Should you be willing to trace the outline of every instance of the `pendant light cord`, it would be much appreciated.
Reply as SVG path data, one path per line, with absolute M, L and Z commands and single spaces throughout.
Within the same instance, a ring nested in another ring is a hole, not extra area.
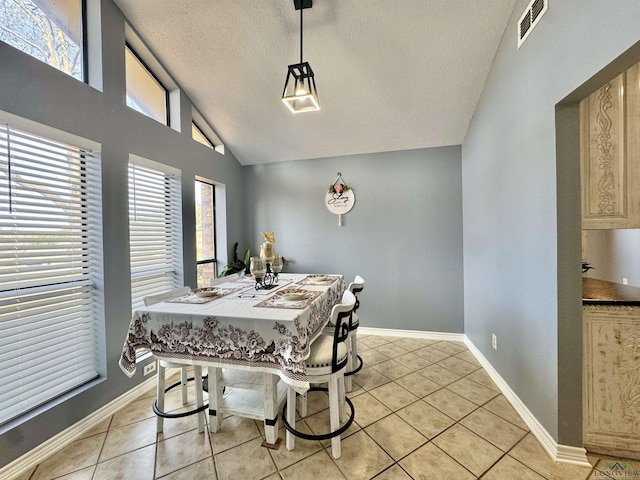
M 304 8 L 301 2 L 300 15 L 300 64 L 304 63 L 303 62 L 303 12 Z

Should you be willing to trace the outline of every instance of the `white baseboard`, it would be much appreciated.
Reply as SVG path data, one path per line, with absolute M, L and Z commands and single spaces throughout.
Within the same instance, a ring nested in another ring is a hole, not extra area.
M 153 376 L 87 416 L 78 422 L 52 437 L 12 462 L 0 469 L 0 479 L 9 478 L 15 478 L 33 468 L 46 459 L 79 438 L 94 427 L 156 385 L 156 377 Z
M 415 338 L 454 341 L 463 341 L 475 357 L 498 387 L 502 393 L 527 425 L 554 462 L 572 464 L 587 467 L 591 467 L 584 448 L 558 444 L 551 435 L 526 406 L 466 335 L 462 334 L 417 331 L 359 327 L 358 332 L 365 335 L 372 335 Z

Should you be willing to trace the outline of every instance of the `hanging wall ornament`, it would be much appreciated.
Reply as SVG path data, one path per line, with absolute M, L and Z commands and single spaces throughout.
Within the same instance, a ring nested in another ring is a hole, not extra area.
M 340 172 L 337 173 L 338 177 L 329 187 L 325 197 L 325 205 L 330 212 L 338 215 L 338 225 L 342 227 L 342 215 L 348 212 L 353 208 L 355 201 L 355 195 L 353 189 L 344 183 Z

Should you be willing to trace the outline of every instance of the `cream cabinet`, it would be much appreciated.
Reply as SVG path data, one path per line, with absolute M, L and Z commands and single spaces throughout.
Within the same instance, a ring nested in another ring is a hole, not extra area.
M 582 229 L 593 229 L 640 228 L 640 64 L 637 64 L 604 85 L 580 102 L 580 141 L 582 212 Z
M 584 447 L 591 452 L 630 458 L 640 459 L 640 306 L 584 305 L 583 310 L 583 359 L 583 437 Z

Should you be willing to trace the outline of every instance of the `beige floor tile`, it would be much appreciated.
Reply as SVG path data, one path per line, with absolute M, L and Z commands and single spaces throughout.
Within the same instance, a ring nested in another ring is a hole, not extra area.
M 109 430 L 101 452 L 99 461 L 102 462 L 115 457 L 149 445 L 155 444 L 156 440 L 156 418 L 150 418 L 145 420 Z
M 77 471 L 96 464 L 106 437 L 106 433 L 96 435 L 78 440 L 63 448 L 39 464 L 30 480 L 48 480 Z
M 407 455 L 426 443 L 428 439 L 413 428 L 401 418 L 394 414 L 380 420 L 365 428 L 366 433 L 391 456 L 396 461 Z
M 352 378 L 352 387 L 351 391 L 347 392 L 347 395 L 351 398 L 352 398 L 365 392 L 367 391 L 361 386 L 357 383 L 358 377 L 359 374 L 355 374 Z
M 56 480 L 91 480 L 94 478 L 94 474 L 96 470 L 96 466 L 94 465 L 78 471 L 65 475 L 56 478 Z
M 414 480 L 475 480 L 475 476 L 432 443 L 428 443 L 417 450 L 400 461 L 399 464 Z
M 452 419 L 427 403 L 423 401 L 419 401 L 395 413 L 419 432 L 426 437 L 431 439 L 454 424 L 455 420 Z
M 554 462 L 534 436 L 530 432 L 514 447 L 510 450 L 509 455 L 524 464 L 544 477 L 549 478 L 555 466 Z
M 425 345 L 419 341 L 413 339 L 407 338 L 402 338 L 393 343 L 394 344 L 410 352 L 421 348 Z
M 530 430 L 526 424 L 507 400 L 503 395 L 499 395 L 482 406 L 488 410 L 504 419 L 525 430 Z
M 424 358 L 432 364 L 440 361 L 449 357 L 450 355 L 437 349 L 430 345 L 422 348 L 418 350 L 412 352 Z
M 372 366 L 382 362 L 390 360 L 390 358 L 382 353 L 375 349 L 370 349 L 362 352 L 358 352 L 360 356 L 363 360 L 363 364 L 367 366 Z
M 209 433 L 211 441 L 211 445 L 214 454 L 219 453 L 251 440 L 263 437 L 254 420 L 236 416 L 232 416 L 224 419 L 220 427 L 216 433 Z M 262 425 L 264 422 L 258 422 Z
M 445 388 L 426 396 L 423 400 L 455 420 L 459 420 L 479 407 L 477 405 L 450 391 Z
M 466 350 L 461 352 L 454 355 L 455 358 L 458 358 L 468 362 L 471 363 L 475 364 L 480 365 L 479 361 L 476 358 L 469 350 Z
M 409 352 L 394 359 L 394 360 L 413 371 L 418 370 L 427 366 L 433 363 L 421 356 L 413 352 Z
M 394 359 L 409 352 L 408 351 L 395 343 L 389 343 L 381 346 L 375 347 L 375 350 L 385 355 L 391 359 Z
M 462 342 L 443 341 L 432 344 L 432 346 L 435 348 L 449 354 L 450 355 L 454 355 L 467 350 L 467 347 Z
M 270 450 L 271 456 L 278 470 L 282 470 L 293 464 L 298 462 L 322 450 L 323 448 L 320 442 L 316 440 L 308 440 L 297 437 L 295 439 L 295 446 L 293 450 L 288 450 L 286 446 L 286 431 L 283 427 L 278 435 L 282 440 L 278 449 Z M 302 421 L 296 421 L 295 429 L 307 434 L 313 433 L 306 423 Z
M 381 473 L 374 478 L 374 480 L 412 480 L 410 476 L 397 464 L 394 464 L 393 466 L 386 470 Z
M 123 479 L 150 480 L 154 478 L 154 466 L 156 445 L 152 445 L 109 460 L 98 464 L 96 468 L 93 480 L 121 480 Z
M 341 472 L 330 456 L 330 454 L 323 450 L 310 456 L 299 462 L 281 471 L 280 473 L 283 480 L 308 480 L 312 479 L 323 480 L 346 480 L 345 476 Z
M 462 376 L 467 375 L 482 367 L 476 364 L 470 363 L 455 357 L 450 357 L 439 362 L 438 361 L 438 365 L 442 366 Z
M 217 480 L 217 477 L 213 457 L 210 457 L 203 460 L 183 468 L 177 471 L 163 477 L 161 477 L 161 480 L 197 480 L 201 479 L 212 480 Z
M 594 465 L 599 477 L 602 475 L 607 475 L 613 478 L 618 478 L 626 476 L 636 475 L 637 478 L 640 479 L 640 460 L 635 460 L 623 458 L 617 458 L 600 455 L 588 454 L 587 456 L 591 464 Z M 617 477 L 613 474 L 617 474 Z
M 447 389 L 448 389 L 458 394 L 464 398 L 478 405 L 482 405 L 498 395 L 500 393 L 493 390 L 489 389 L 470 380 L 469 381 L 466 377 L 447 385 Z
M 398 410 L 418 400 L 418 397 L 395 382 L 392 382 L 376 388 L 368 392 L 391 410 L 394 411 Z
M 135 400 L 114 414 L 110 427 L 111 428 L 122 426 L 149 418 L 154 418 L 156 417 L 152 409 L 153 399 L 148 397 L 144 398 L 140 398 Z
M 385 376 L 393 380 L 409 374 L 413 371 L 411 369 L 400 364 L 400 363 L 393 360 L 389 360 L 378 364 L 371 367 L 376 370 Z
M 491 467 L 503 454 L 503 452 L 461 425 L 455 425 L 450 428 L 435 438 L 433 442 L 441 449 L 454 458 L 461 464 L 475 475 L 479 476 Z
M 111 423 L 112 417 L 113 416 L 109 416 L 108 418 L 100 422 L 85 433 L 77 439 L 84 438 L 98 434 L 107 432 Z
M 371 367 L 367 367 L 362 369 L 358 374 L 358 377 L 356 381 L 360 386 L 366 390 L 370 390 L 391 381 L 391 379 Z
M 475 382 L 485 387 L 495 391 L 499 392 L 499 389 L 488 374 L 483 369 L 479 369 L 464 377 Z
M 570 478 L 578 480 L 607 480 L 607 478 L 603 477 L 599 471 L 594 472 L 593 468 L 573 465 L 556 463 L 552 469 L 549 478 L 551 480 L 562 480 Z M 637 479 L 640 479 L 640 470 L 636 469 L 633 473 Z
M 218 480 L 234 480 L 238 479 L 249 480 L 258 480 L 276 472 L 276 467 L 270 456 L 269 449 L 261 446 L 262 439 L 256 439 L 225 451 L 219 454 L 214 457 L 217 468 L 218 476 Z
M 335 461 L 344 476 L 350 480 L 369 480 L 393 464 L 393 459 L 374 441 L 363 431 L 360 431 L 341 441 L 342 456 Z M 328 447 L 328 452 L 330 452 L 330 447 Z
M 522 439 L 528 432 L 516 426 L 492 413 L 487 410 L 480 408 L 461 420 L 460 423 L 470 430 L 499 448 L 504 452 L 506 452 Z
M 542 480 L 546 479 L 508 455 L 506 455 L 496 463 L 482 478 L 485 480 Z M 571 478 L 573 480 L 573 477 L 566 477 L 567 479 Z
M 456 373 L 437 364 L 433 364 L 418 371 L 419 374 L 425 377 L 441 386 L 445 386 L 461 378 L 461 376 Z
M 163 430 L 159 435 L 160 440 L 166 439 L 176 435 L 179 435 L 188 431 L 196 430 L 198 426 L 197 415 L 189 415 L 189 416 L 177 418 L 165 418 L 163 424 Z M 205 416 L 205 424 L 208 420 L 208 413 Z M 155 417 L 152 421 L 156 422 Z
M 392 411 L 369 393 L 365 393 L 356 397 L 352 400 L 355 411 L 355 421 L 359 426 L 363 428 L 392 413 Z
M 395 381 L 398 384 L 415 395 L 421 398 L 442 388 L 441 386 L 418 373 L 413 373 L 400 378 Z
M 311 416 L 304 418 L 304 422 L 309 428 L 312 433 L 317 435 L 329 433 L 331 429 L 330 426 L 330 421 L 329 410 L 324 410 L 326 411 L 319 412 Z M 341 434 L 341 438 L 343 439 L 362 429 L 361 428 L 356 421 L 353 421 L 349 428 L 345 432 Z M 330 444 L 330 440 L 322 440 L 321 443 L 324 446 Z M 346 410 L 348 411 L 349 406 L 345 406 Z
M 197 429 L 177 436 L 158 442 L 157 447 L 156 476 L 159 477 L 175 471 L 204 459 L 212 455 L 209 438 L 206 432 L 198 434 Z
M 321 391 L 311 391 L 307 393 L 307 415 L 309 416 L 314 414 L 318 412 L 329 408 L 329 397 L 327 392 Z M 300 411 L 300 399 L 297 400 L 298 403 L 297 410 Z

